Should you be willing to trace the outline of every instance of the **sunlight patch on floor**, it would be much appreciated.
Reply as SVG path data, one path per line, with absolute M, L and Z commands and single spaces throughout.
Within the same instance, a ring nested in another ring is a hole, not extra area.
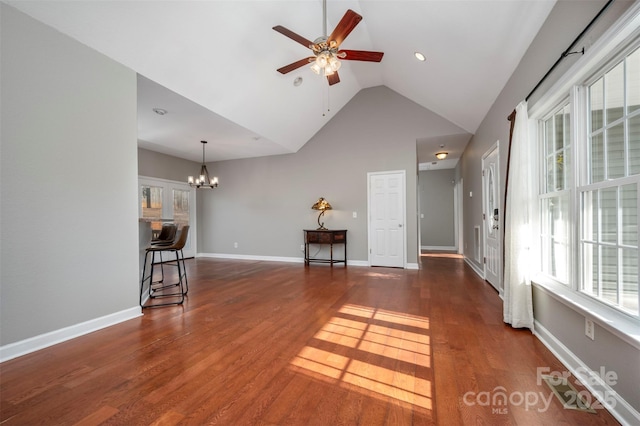
M 392 398 L 398 401 L 431 410 L 432 406 L 431 381 L 386 367 L 401 362 L 406 364 L 405 371 L 411 372 L 420 367 L 431 367 L 429 335 L 424 334 L 429 328 L 428 318 L 385 310 L 349 304 L 342 307 L 314 336 L 315 341 L 304 347 L 290 363 L 296 370 L 333 383 L 353 385 L 377 395 Z M 337 345 L 335 351 L 329 351 L 316 346 L 326 347 L 327 343 Z

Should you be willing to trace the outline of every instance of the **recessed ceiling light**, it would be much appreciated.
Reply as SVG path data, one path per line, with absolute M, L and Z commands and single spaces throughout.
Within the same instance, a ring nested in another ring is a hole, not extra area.
M 167 114 L 168 111 L 164 109 L 160 108 L 153 108 L 153 110 L 156 114 L 160 115 L 164 115 Z
M 425 61 L 426 59 L 426 58 L 422 53 L 418 52 L 414 52 L 414 56 L 420 61 Z

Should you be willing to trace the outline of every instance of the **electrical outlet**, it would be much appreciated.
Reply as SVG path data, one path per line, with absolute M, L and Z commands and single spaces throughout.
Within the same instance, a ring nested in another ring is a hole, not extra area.
M 301 244 L 300 246 L 300 250 L 304 252 L 305 248 L 304 244 Z
M 354 219 L 357 218 L 357 213 L 358 212 L 354 211 L 352 212 L 352 216 Z
M 594 340 L 594 325 L 593 321 L 587 318 L 585 318 L 585 335 L 592 340 Z
M 238 243 L 236 242 L 234 242 L 234 248 L 238 248 Z

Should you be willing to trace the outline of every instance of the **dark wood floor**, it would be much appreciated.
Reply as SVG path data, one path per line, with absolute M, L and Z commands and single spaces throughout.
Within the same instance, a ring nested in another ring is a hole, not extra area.
M 560 363 L 529 331 L 513 330 L 501 322 L 501 301 L 495 291 L 458 258 L 431 256 L 421 257 L 421 270 L 313 265 L 210 259 L 188 260 L 190 291 L 184 306 L 145 310 L 145 316 L 0 364 L 0 425 L 134 425 L 209 424 L 232 425 L 382 425 L 436 424 L 441 425 L 482 424 L 557 425 L 618 424 L 605 410 L 592 414 L 564 409 L 554 398 L 547 408 L 541 400 L 528 408 L 519 396 L 549 398 L 550 390 L 537 379 L 537 367 L 548 367 L 553 371 L 564 371 Z M 508 396 L 509 404 L 501 405 L 500 392 Z

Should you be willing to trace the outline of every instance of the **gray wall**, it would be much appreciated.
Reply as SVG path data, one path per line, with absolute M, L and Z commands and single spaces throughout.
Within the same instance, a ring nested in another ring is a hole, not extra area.
M 1 17 L 1 180 L 1 239 L 0 322 L 2 326 L 0 344 L 4 345 L 135 307 L 138 303 L 138 253 L 136 124 L 136 77 L 135 73 L 2 3 L 0 7 Z
M 443 170 L 428 170 L 419 172 L 419 202 L 421 247 L 445 247 L 450 248 L 455 246 L 454 188 L 456 176 L 455 169 L 447 169 Z
M 186 183 L 188 175 L 194 175 L 199 172 L 201 163 L 178 158 L 145 149 L 138 148 L 138 174 L 141 176 L 165 179 Z
M 361 91 L 297 153 L 284 155 L 211 163 L 209 170 L 220 178 L 221 185 L 216 191 L 198 192 L 198 248 L 200 252 L 291 257 L 301 257 L 302 229 L 315 228 L 317 213 L 309 208 L 320 196 L 325 197 L 334 208 L 325 215 L 325 226 L 335 229 L 348 229 L 348 260 L 367 261 L 367 172 L 406 170 L 407 216 L 407 262 L 416 264 L 418 255 L 416 138 L 463 133 L 460 128 L 387 88 L 380 86 Z M 352 212 L 357 212 L 357 219 L 352 218 Z M 233 242 L 238 242 L 238 249 L 233 248 Z
M 521 62 L 490 110 L 465 151 L 461 160 L 464 183 L 464 251 L 468 261 L 482 269 L 481 265 L 473 260 L 473 226 L 482 226 L 481 173 L 481 157 L 496 140 L 500 140 L 501 198 L 504 202 L 509 125 L 507 118 L 519 102 L 523 100 L 561 54 L 599 11 L 607 1 L 561 1 L 557 2 L 549 17 L 527 51 Z M 594 341 L 586 342 L 584 334 L 584 317 L 534 286 L 534 311 L 535 319 L 582 361 L 596 371 L 603 365 L 607 371 L 616 371 L 620 379 L 614 389 L 638 411 L 640 407 L 640 397 L 637 386 L 640 382 L 639 351 L 605 329 L 597 327 L 598 338 Z M 633 2 L 615 1 L 603 17 L 578 46 L 586 44 L 587 49 Z M 578 55 L 572 55 L 563 62 L 529 101 L 529 107 L 577 59 Z M 469 191 L 473 191 L 474 197 L 469 197 Z

